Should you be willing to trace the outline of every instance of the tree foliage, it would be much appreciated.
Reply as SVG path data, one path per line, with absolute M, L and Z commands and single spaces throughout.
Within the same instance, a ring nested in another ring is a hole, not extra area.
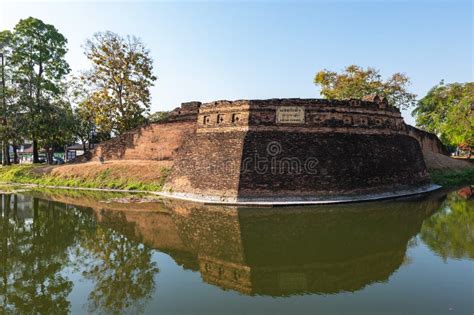
M 149 115 L 148 120 L 149 122 L 154 123 L 159 123 L 164 122 L 169 120 L 169 112 L 163 111 L 159 111 Z
M 454 259 L 459 259 L 474 258 L 474 248 L 473 244 L 474 236 L 474 199 L 465 199 L 454 193 L 450 193 L 438 212 L 424 222 L 420 234 L 422 239 L 431 249 L 445 260 L 449 258 Z
M 65 58 L 67 50 L 67 40 L 54 26 L 32 17 L 18 21 L 14 29 L 0 32 L 0 54 L 4 55 L 5 66 L 1 67 L 0 90 L 0 137 L 4 160 L 11 161 L 8 157 L 9 147 L 27 141 L 33 142 L 33 162 L 39 162 L 39 148 L 46 150 L 49 162 L 52 162 L 52 154 L 56 149 L 80 140 L 87 151 L 87 144 L 110 138 L 112 134 L 116 135 L 133 128 L 145 122 L 151 103 L 150 89 L 156 79 L 153 73 L 153 62 L 148 51 L 140 40 L 132 36 L 123 37 L 111 32 L 96 33 L 85 45 L 85 54 L 92 63 L 92 68 L 80 76 L 66 77 L 70 70 Z
M 474 146 L 474 115 L 473 111 L 474 101 L 474 82 L 445 84 L 442 82 L 430 90 L 425 97 L 420 100 L 412 113 L 416 118 L 416 125 L 427 131 L 437 134 L 446 145 L 457 146 L 465 145 Z
M 47 24 L 38 19 L 30 17 L 19 21 L 12 33 L 10 62 L 13 74 L 12 79 L 17 89 L 17 100 L 26 116 L 24 122 L 28 125 L 29 137 L 33 142 L 33 151 L 34 161 L 38 162 L 38 150 L 37 145 L 38 139 L 46 133 L 44 121 L 52 121 L 51 113 L 55 112 L 54 105 L 54 99 L 60 96 L 62 92 L 60 84 L 66 74 L 70 71 L 69 66 L 65 59 L 67 40 L 53 25 Z
M 343 72 L 339 73 L 324 69 L 316 74 L 314 79 L 314 83 L 321 88 L 321 94 L 329 99 L 361 99 L 365 96 L 375 94 L 379 96 L 387 98 L 390 105 L 400 108 L 407 108 L 415 104 L 416 95 L 407 91 L 411 80 L 403 73 L 395 73 L 385 80 L 382 77 L 379 70 L 369 67 L 366 69 L 356 65 L 350 65 L 345 68 Z
M 153 61 L 143 43 L 136 37 L 128 36 L 124 38 L 112 32 L 95 33 L 93 38 L 87 41 L 85 48 L 85 53 L 93 65 L 91 70 L 85 73 L 83 77 L 92 89 L 91 95 L 82 105 L 89 112 L 94 114 L 94 121 L 100 132 L 111 132 L 119 134 L 138 126 L 145 121 L 144 114 L 148 113 L 151 104 L 150 89 L 153 85 L 156 78 L 153 74 Z
M 11 55 L 12 32 L 6 30 L 1 32 L 0 33 L 0 57 L 1 61 L 0 68 L 0 115 L 1 119 L 0 130 L 0 135 L 2 150 L 2 165 L 6 165 L 10 164 L 8 140 L 12 138 L 13 133 L 12 122 L 14 122 L 10 119 L 10 113 L 13 108 L 11 99 L 14 94 L 14 89 L 6 81 L 11 82 L 12 70 L 10 66 L 5 62 Z

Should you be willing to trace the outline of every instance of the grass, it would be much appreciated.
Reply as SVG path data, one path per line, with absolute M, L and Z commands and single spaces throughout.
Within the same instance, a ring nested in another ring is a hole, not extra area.
M 98 188 L 117 189 L 128 190 L 161 191 L 170 170 L 166 168 L 161 169 L 160 177 L 155 181 L 141 181 L 140 178 L 134 178 L 133 175 L 125 177 L 113 177 L 111 169 L 107 169 L 100 172 L 94 177 L 82 177 L 77 174 L 73 176 L 56 175 L 50 172 L 45 172 L 45 166 L 29 165 L 13 165 L 0 168 L 0 182 L 4 182 L 28 184 L 35 184 L 45 186 L 64 186 L 71 187 Z
M 13 166 L 0 167 L 0 182 L 18 183 L 25 184 L 35 184 L 43 186 L 60 186 L 90 188 L 117 189 L 134 191 L 138 190 L 149 191 L 162 191 L 164 183 L 170 172 L 169 168 L 163 167 L 154 180 L 150 181 L 150 179 L 143 180 L 139 175 L 132 172 L 124 172 L 129 174 L 119 176 L 110 168 L 98 172 L 88 176 L 81 176 L 82 172 L 71 175 L 59 174 L 47 170 L 47 167 L 39 165 L 11 165 Z M 474 184 L 474 167 L 461 170 L 439 171 L 431 171 L 430 173 L 433 183 L 446 187 L 457 186 L 468 184 Z
M 439 171 L 431 171 L 430 173 L 432 180 L 434 183 L 445 187 L 466 185 L 466 184 L 470 185 L 474 184 L 474 167 L 461 170 Z

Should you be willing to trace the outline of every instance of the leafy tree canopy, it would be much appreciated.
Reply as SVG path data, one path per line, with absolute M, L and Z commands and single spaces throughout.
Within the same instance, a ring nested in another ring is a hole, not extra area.
M 431 89 L 426 96 L 419 101 L 412 114 L 416 117 L 416 125 L 427 131 L 438 134 L 445 144 L 455 146 L 467 145 L 474 146 L 474 113 L 473 109 L 474 103 L 474 82 L 462 83 L 457 83 L 445 84 L 443 81 Z
M 57 84 L 70 70 L 69 66 L 64 57 L 67 51 L 67 40 L 53 25 L 47 24 L 40 20 L 32 17 L 20 20 L 13 30 L 13 49 L 11 61 L 15 68 L 16 80 L 29 83 L 31 88 L 35 88 L 37 93 L 41 94 L 43 89 L 53 93 L 60 93 Z
M 28 133 L 24 136 L 33 142 L 33 156 L 34 162 L 38 162 L 38 140 L 49 146 L 55 145 L 46 139 L 57 139 L 57 131 L 53 130 L 54 123 L 45 125 L 45 122 L 54 122 L 55 116 L 58 112 L 57 101 L 63 93 L 61 84 L 66 75 L 70 70 L 69 66 L 65 59 L 65 55 L 67 51 L 67 39 L 53 26 L 35 18 L 29 17 L 18 22 L 9 36 L 6 32 L 2 32 L 2 38 L 8 38 L 9 53 L 8 66 L 11 70 L 11 88 L 13 95 L 10 103 L 17 109 L 9 111 L 16 114 L 10 116 L 10 120 L 18 117 L 20 112 L 23 119 L 24 130 Z M 6 136 L 6 140 L 12 140 L 11 136 Z
M 374 94 L 387 99 L 390 105 L 400 108 L 407 108 L 415 104 L 416 95 L 407 91 L 411 80 L 403 73 L 396 73 L 384 80 L 378 70 L 370 67 L 366 69 L 356 65 L 350 65 L 345 68 L 343 72 L 339 73 L 324 69 L 316 74 L 314 80 L 315 85 L 321 88 L 321 94 L 328 99 L 361 99 L 365 96 Z
M 82 104 L 90 112 L 94 113 L 94 121 L 100 132 L 115 133 L 119 134 L 136 127 L 145 121 L 145 114 L 149 112 L 151 102 L 150 89 L 153 85 L 156 78 L 153 74 L 153 61 L 143 43 L 136 37 L 128 36 L 124 38 L 112 32 L 95 33 L 93 38 L 87 41 L 85 48 L 85 53 L 93 65 L 91 70 L 85 73 L 83 77 L 93 91 L 87 101 Z

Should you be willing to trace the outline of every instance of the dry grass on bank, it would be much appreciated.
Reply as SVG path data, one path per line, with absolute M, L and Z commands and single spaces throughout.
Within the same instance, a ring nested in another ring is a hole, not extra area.
M 440 154 L 429 151 L 424 151 L 423 153 L 425 162 L 427 167 L 430 171 L 443 171 L 452 170 L 450 171 L 468 169 L 474 167 L 474 164 L 471 163 L 465 160 L 461 160 Z

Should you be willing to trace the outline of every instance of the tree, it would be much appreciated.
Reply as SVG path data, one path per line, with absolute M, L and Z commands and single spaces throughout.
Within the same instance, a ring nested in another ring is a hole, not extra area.
M 448 258 L 457 259 L 474 259 L 474 247 L 472 241 L 474 238 L 474 210 L 474 199 L 464 199 L 455 192 L 450 193 L 438 212 L 424 222 L 420 234 L 422 240 L 427 244 L 430 249 L 441 257 L 446 261 Z
M 159 111 L 152 114 L 148 117 L 148 121 L 152 123 L 156 123 L 165 122 L 169 120 L 169 112 L 161 111 Z
M 403 73 L 395 73 L 385 81 L 380 74 L 379 70 L 369 67 L 366 69 L 355 65 L 351 65 L 346 67 L 342 73 L 333 72 L 325 69 L 316 74 L 314 80 L 315 85 L 321 87 L 321 94 L 328 99 L 361 99 L 365 96 L 375 94 L 382 97 L 386 97 L 390 105 L 403 109 L 415 105 L 416 95 L 407 91 L 410 82 L 409 78 Z
M 456 146 L 474 146 L 474 115 L 471 108 L 474 104 L 474 82 L 462 83 L 457 83 L 445 84 L 443 81 L 431 89 L 424 98 L 420 100 L 412 113 L 416 118 L 416 125 L 427 131 L 437 134 L 445 145 Z
M 8 30 L 0 32 L 0 61 L 1 59 L 0 68 L 1 73 L 0 82 L 0 97 L 1 105 L 0 110 L 2 121 L 0 128 L 0 136 L 2 144 L 2 165 L 10 165 L 9 148 L 9 140 L 10 130 L 7 119 L 8 115 L 8 107 L 7 100 L 11 94 L 11 89 L 7 88 L 7 79 L 10 73 L 10 68 L 6 64 L 6 60 L 10 55 L 11 51 L 12 33 Z M 7 75 L 7 71 L 9 72 Z
M 53 154 L 56 149 L 61 148 L 74 141 L 76 135 L 75 131 L 76 127 L 76 122 L 73 111 L 70 104 L 65 99 L 58 99 L 52 100 L 44 107 L 44 114 L 37 120 L 40 127 L 38 130 L 39 139 L 38 144 L 46 150 L 48 164 L 53 164 Z
M 67 90 L 66 97 L 72 108 L 73 127 L 73 131 L 76 139 L 80 140 L 83 145 L 83 150 L 86 151 L 90 148 L 86 144 L 90 145 L 94 136 L 96 128 L 94 121 L 94 113 L 85 104 L 90 97 L 90 92 L 84 81 L 77 77 L 72 75 L 67 82 Z
M 135 37 L 128 36 L 124 38 L 112 32 L 95 33 L 93 38 L 86 42 L 85 53 L 93 65 L 91 70 L 84 74 L 83 78 L 87 81 L 88 85 L 92 87 L 93 91 L 90 97 L 83 105 L 90 112 L 94 114 L 94 121 L 100 132 L 113 133 L 119 134 L 136 127 L 145 121 L 144 114 L 149 112 L 151 101 L 149 88 L 153 85 L 156 78 L 153 74 L 152 58 L 142 42 Z
M 53 25 L 47 24 L 40 20 L 35 18 L 29 17 L 18 22 L 13 31 L 11 64 L 14 70 L 14 80 L 21 90 L 21 97 L 28 115 L 28 126 L 29 136 L 33 143 L 33 163 L 39 162 L 38 155 L 38 139 L 41 127 L 41 123 L 46 119 L 44 116 L 49 115 L 51 111 L 45 109 L 51 104 L 48 99 L 62 93 L 58 85 L 65 75 L 70 71 L 69 66 L 65 59 L 67 40 Z

